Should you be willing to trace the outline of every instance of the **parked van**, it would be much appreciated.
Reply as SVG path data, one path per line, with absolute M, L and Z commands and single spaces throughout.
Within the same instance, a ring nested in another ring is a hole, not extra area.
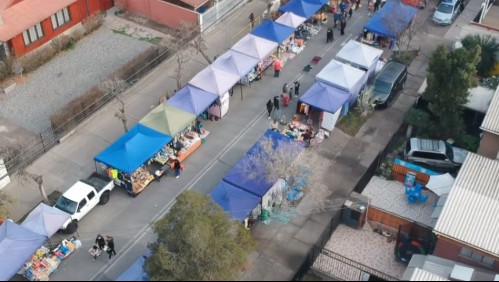
M 441 25 L 450 25 L 452 22 L 457 16 L 461 11 L 462 0 L 442 0 L 438 5 L 432 19 L 434 23 Z
M 373 95 L 376 106 L 382 106 L 386 107 L 390 105 L 399 91 L 404 88 L 407 77 L 407 67 L 403 64 L 395 62 L 388 62 L 380 72 L 377 76 L 374 82 L 374 91 Z

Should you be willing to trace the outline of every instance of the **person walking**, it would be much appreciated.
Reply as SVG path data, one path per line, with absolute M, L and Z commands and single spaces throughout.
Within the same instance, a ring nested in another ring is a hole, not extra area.
M 252 12 L 249 16 L 250 27 L 251 31 L 254 27 L 254 24 L 255 20 L 254 15 Z
M 114 246 L 114 241 L 113 237 L 109 236 L 106 236 L 107 240 L 106 240 L 108 248 L 107 251 L 108 255 L 109 253 L 108 262 L 111 258 L 113 254 L 114 255 L 116 256 L 115 245 Z
M 288 84 L 286 83 L 284 83 L 282 90 L 283 94 L 287 94 L 289 93 Z
M 181 164 L 179 160 L 177 159 L 175 159 L 174 163 L 175 177 L 178 178 L 179 178 L 181 169 Z
M 295 81 L 294 84 L 294 94 L 297 98 L 299 95 L 299 91 L 300 85 L 299 81 Z
M 379 8 L 380 0 L 374 0 L 374 12 L 376 12 Z
M 103 250 L 106 244 L 106 242 L 104 238 L 101 234 L 98 234 L 95 240 L 95 244 L 97 244 L 100 250 Z
M 277 110 L 279 110 L 279 101 L 278 96 L 274 96 L 273 104 L 275 112 Z
M 346 27 L 346 20 L 344 19 L 342 19 L 340 25 L 341 35 L 344 35 L 345 33 L 344 31 Z
M 351 6 L 348 12 L 349 16 L 349 20 L 352 16 L 353 12 L 353 7 Z
M 93 256 L 93 260 L 95 261 L 101 253 L 101 251 L 98 245 L 96 243 L 89 251 L 92 256 Z
M 334 38 L 333 30 L 330 26 L 327 30 L 327 39 L 326 43 L 332 42 Z
M 271 99 L 269 99 L 266 105 L 266 106 L 268 113 L 268 119 L 271 119 L 271 115 L 273 107 L 273 104 Z
M 279 59 L 275 59 L 274 64 L 274 77 L 279 77 L 280 73 L 282 67 L 281 62 Z

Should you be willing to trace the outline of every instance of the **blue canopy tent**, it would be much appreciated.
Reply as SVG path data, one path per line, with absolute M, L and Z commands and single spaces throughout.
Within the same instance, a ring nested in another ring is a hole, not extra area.
M 265 19 L 259 26 L 252 30 L 250 34 L 281 44 L 294 33 L 295 29 L 291 27 L 281 24 L 275 22 L 269 19 Z
M 288 12 L 294 13 L 296 15 L 303 17 L 307 19 L 311 18 L 322 6 L 322 5 L 318 3 L 316 4 L 309 2 L 308 2 L 301 0 L 292 0 L 287 3 L 281 7 L 280 6 L 279 11 L 283 13 Z
M 167 104 L 175 107 L 198 116 L 202 113 L 219 97 L 217 94 L 211 93 L 206 91 L 190 85 L 186 85 L 181 89 L 172 97 L 165 102 Z
M 418 11 L 418 9 L 412 6 L 403 4 L 401 1 L 387 1 L 385 5 L 378 11 L 372 17 L 364 26 L 364 30 L 370 32 L 377 34 L 381 36 L 396 40 L 399 34 L 405 30 Z
M 32 231 L 27 228 L 7 220 L 0 227 L 0 281 L 8 281 L 22 268 L 24 264 L 43 244 L 47 239 L 47 237 Z
M 234 219 L 239 221 L 243 221 L 261 201 L 261 198 L 254 195 L 233 185 L 222 180 L 214 189 L 210 194 L 211 198 L 227 212 Z
M 132 173 L 158 152 L 161 148 L 172 140 L 172 137 L 152 129 L 139 123 L 94 158 L 94 160 L 103 163 L 120 171 L 127 173 Z
M 342 90 L 319 81 L 316 81 L 304 94 L 299 100 L 301 102 L 309 105 L 320 110 L 334 114 L 344 105 L 348 105 L 350 100 L 351 94 L 347 91 Z
M 144 265 L 147 258 L 152 254 L 150 250 L 148 250 L 145 254 L 139 257 L 133 264 L 129 266 L 129 268 L 118 277 L 115 281 L 149 281 L 149 277 L 145 270 L 144 269 Z
M 302 0 L 305 2 L 314 4 L 323 6 L 324 5 L 328 3 L 330 1 L 328 0 Z

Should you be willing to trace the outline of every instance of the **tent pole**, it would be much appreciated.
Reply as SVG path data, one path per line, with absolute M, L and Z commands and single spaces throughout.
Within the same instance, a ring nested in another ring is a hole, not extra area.
M 240 83 L 240 88 L 241 100 L 243 100 L 243 85 L 244 84 Z

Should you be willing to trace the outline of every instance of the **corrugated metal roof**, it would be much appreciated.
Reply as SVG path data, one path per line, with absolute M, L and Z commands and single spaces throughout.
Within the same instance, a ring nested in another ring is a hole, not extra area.
M 77 1 L 78 0 L 52 0 L 48 1 L 44 0 L 25 0 L 0 12 L 0 16 L 4 22 L 0 27 L 0 41 L 6 42 L 29 28 L 49 17 L 58 11 L 68 6 Z
M 480 128 L 483 130 L 499 135 L 499 85 L 496 89 L 494 96 L 491 102 L 487 112 Z
M 412 272 L 412 274 L 409 279 L 409 281 L 451 281 L 433 273 L 423 270 L 419 268 L 414 268 Z
M 499 256 L 499 221 L 497 220 L 499 212 L 499 160 L 490 159 L 473 153 L 469 153 L 458 175 L 440 216 L 434 229 L 437 234 L 441 235 L 468 245 L 494 256 Z

